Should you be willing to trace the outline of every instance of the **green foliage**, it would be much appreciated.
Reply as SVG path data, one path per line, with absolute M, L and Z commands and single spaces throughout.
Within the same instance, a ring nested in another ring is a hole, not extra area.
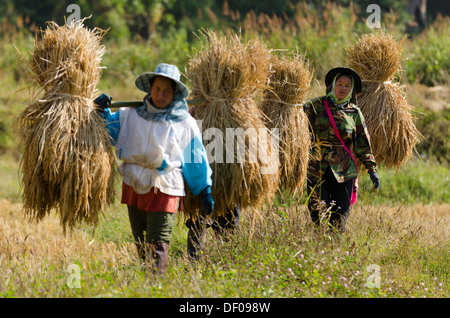
M 345 0 L 337 1 L 278 1 L 276 6 L 262 1 L 226 1 L 205 0 L 200 1 L 162 0 L 135 1 L 106 0 L 96 1 L 82 0 L 77 2 L 80 7 L 82 17 L 92 16 L 84 23 L 89 27 L 98 27 L 109 30 L 105 37 L 108 44 L 129 47 L 121 49 L 124 53 L 143 51 L 147 53 L 148 49 L 142 49 L 141 44 L 150 44 L 152 50 L 157 51 L 138 59 L 166 56 L 176 64 L 183 68 L 182 63 L 187 60 L 185 54 L 190 52 L 189 46 L 196 46 L 198 41 L 194 34 L 201 28 L 211 28 L 226 34 L 232 30 L 241 32 L 245 38 L 259 37 L 267 41 L 270 48 L 299 52 L 312 61 L 316 78 L 322 78 L 327 69 L 334 66 L 347 64 L 344 47 L 353 41 L 354 36 L 374 31 L 367 27 L 365 23 L 370 13 L 366 8 L 372 1 L 360 1 L 356 3 Z M 414 37 L 405 47 L 403 63 L 408 81 L 434 85 L 447 82 L 450 69 L 450 18 L 438 18 L 424 33 Z M 53 20 L 62 25 L 70 13 L 66 11 L 71 0 L 59 1 L 56 5 L 51 1 L 47 0 L 36 3 L 26 0 L 16 1 L 8 0 L 0 4 L 0 9 L 7 13 L 0 18 L 7 25 L 28 29 L 44 28 L 46 21 Z M 405 32 L 404 25 L 411 17 L 407 16 L 404 2 L 377 1 L 382 10 L 381 17 L 382 27 L 388 29 L 400 38 Z M 133 69 L 117 68 L 123 72 L 134 72 Z M 6 35 L 10 30 L 0 28 L 0 33 Z M 133 68 L 135 63 L 144 64 L 140 60 L 129 64 Z M 0 64 L 11 64 L 1 58 Z M 116 50 L 113 54 L 121 54 L 120 50 Z M 117 72 L 111 72 L 115 77 Z
M 378 173 L 381 181 L 381 188 L 376 192 L 374 192 L 372 182 L 367 174 L 359 178 L 358 200 L 360 204 L 383 205 L 394 205 L 398 204 L 405 205 L 417 204 L 450 203 L 450 194 L 448 190 L 450 185 L 450 168 L 430 161 L 423 161 L 419 159 L 409 161 L 406 165 L 397 171 L 393 170 L 386 170 L 381 166 Z
M 441 163 L 449 165 L 450 161 L 450 108 L 446 108 L 439 111 L 424 110 L 423 113 L 417 121 L 416 119 L 416 126 L 422 135 L 421 141 L 417 146 L 418 153 L 424 158 L 434 158 Z
M 97 1 L 85 0 L 81 0 L 76 2 L 80 9 L 80 18 L 91 17 L 84 23 L 90 27 L 99 27 L 103 29 L 110 29 L 107 38 L 117 40 L 133 37 L 136 35 L 146 38 L 150 37 L 155 32 L 158 25 L 167 20 L 164 16 L 167 9 L 170 9 L 174 2 L 173 0 L 147 0 L 143 1 L 129 0 L 125 1 L 119 0 L 103 0 Z M 44 28 L 46 22 L 51 20 L 61 25 L 65 23 L 65 19 L 73 12 L 67 12 L 67 9 L 70 4 L 75 4 L 70 0 L 64 0 L 56 2 L 49 0 L 45 0 L 37 2 L 28 0 L 22 0 L 18 1 L 6 0 L 0 4 L 0 10 L 9 13 L 0 17 L 0 21 L 15 25 L 21 28 L 22 26 L 35 30 L 36 28 Z
M 450 186 L 450 166 L 437 162 L 433 159 L 423 160 L 419 158 L 408 160 L 407 164 L 397 170 L 389 169 L 385 169 L 383 165 L 377 170 L 381 181 L 381 187 L 375 192 L 369 176 L 366 172 L 361 173 L 359 177 L 359 185 L 357 205 L 385 205 L 389 206 L 394 205 L 435 204 L 450 203 L 450 193 L 448 190 Z M 275 198 L 274 204 L 283 207 L 294 206 L 300 204 L 306 204 L 307 196 L 305 184 L 301 197 L 283 194 Z
M 422 34 L 415 39 L 411 50 L 407 52 L 406 69 L 407 78 L 409 82 L 413 82 L 417 81 L 424 84 L 433 86 L 449 80 L 448 75 L 450 71 L 450 17 L 439 19 Z
M 291 17 L 295 11 L 295 5 L 301 1 L 297 0 L 278 0 L 274 6 L 274 3 L 269 1 L 249 0 L 245 1 L 235 0 L 221 0 L 217 1 L 218 8 L 223 8 L 225 1 L 230 9 L 239 11 L 243 15 L 253 10 L 256 14 L 263 13 L 270 14 L 270 15 L 274 14 L 280 16 L 284 14 Z
M 103 72 L 103 76 L 101 86 L 116 87 L 120 87 L 119 83 L 124 87 L 134 90 L 134 79 L 141 73 L 155 70 L 156 65 L 162 62 L 176 64 L 182 72 L 187 64 L 189 56 L 195 47 L 187 42 L 187 32 L 183 29 L 176 29 L 171 26 L 171 32 L 168 32 L 166 36 L 159 34 L 146 41 L 137 41 L 133 43 L 128 41 L 112 42 L 108 43 L 108 50 L 103 59 L 102 64 L 108 67 Z
M 59 21 L 59 23 L 64 23 L 64 13 L 68 5 L 74 1 L 64 0 L 56 2 L 51 0 L 44 0 L 37 2 L 26 0 L 3 0 L 0 4 L 0 12 L 6 14 L 0 14 L 0 21 L 9 23 L 20 26 L 23 23 L 25 18 L 28 22 L 24 23 L 29 26 L 33 24 L 40 26 L 49 20 Z

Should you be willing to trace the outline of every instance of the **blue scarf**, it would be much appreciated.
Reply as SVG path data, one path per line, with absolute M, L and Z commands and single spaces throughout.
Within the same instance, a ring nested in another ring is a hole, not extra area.
M 171 121 L 178 122 L 183 120 L 189 116 L 188 109 L 188 105 L 185 99 L 179 96 L 175 96 L 171 103 L 168 107 L 161 109 L 156 107 L 152 104 L 150 94 L 145 96 L 143 101 L 143 105 L 135 109 L 139 116 L 147 120 L 159 121 L 160 122 L 167 121 Z

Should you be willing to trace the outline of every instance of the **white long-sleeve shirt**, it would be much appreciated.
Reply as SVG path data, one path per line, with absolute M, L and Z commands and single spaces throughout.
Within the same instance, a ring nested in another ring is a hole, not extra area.
M 105 109 L 102 115 L 105 119 L 106 125 L 116 149 L 116 155 L 122 162 L 118 170 L 126 184 L 133 187 L 136 193 L 143 194 L 149 192 L 152 187 L 158 188 L 162 192 L 170 195 L 185 196 L 184 180 L 194 195 L 198 195 L 206 186 L 212 186 L 212 173 L 202 141 L 201 134 L 195 119 L 190 115 L 180 121 L 158 121 L 146 119 L 140 116 L 135 108 L 121 108 L 113 114 L 109 109 Z

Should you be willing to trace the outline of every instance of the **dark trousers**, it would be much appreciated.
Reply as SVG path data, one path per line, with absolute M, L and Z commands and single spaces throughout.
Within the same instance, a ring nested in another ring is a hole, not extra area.
M 232 209 L 226 208 L 226 212 L 224 216 L 220 216 L 214 220 L 214 222 L 212 226 L 213 230 L 218 233 L 222 233 L 225 231 L 230 230 L 232 231 L 237 229 L 239 225 L 240 221 L 240 217 L 241 213 L 240 206 L 236 204 L 234 208 L 235 209 Z
M 321 221 L 321 218 L 325 216 L 324 213 L 328 211 L 330 217 L 329 219 L 330 225 L 343 234 L 345 230 L 345 225 L 349 212 L 354 180 L 353 178 L 347 181 L 340 183 L 338 183 L 329 166 L 320 180 L 308 180 L 307 184 L 308 196 L 310 196 L 308 203 L 308 207 L 313 222 L 318 225 Z
M 226 234 L 237 230 L 239 226 L 240 220 L 241 211 L 240 206 L 236 204 L 233 209 L 226 208 L 226 212 L 225 215 L 215 218 L 212 222 L 207 224 L 201 220 L 195 220 L 197 221 L 188 220 L 185 225 L 189 228 L 187 240 L 187 247 L 189 256 L 194 259 L 198 259 L 202 248 L 205 234 L 208 227 L 212 227 L 215 233 L 226 236 Z
M 148 261 L 153 268 L 154 272 L 165 276 L 168 264 L 168 256 L 169 246 L 176 217 L 176 213 L 162 212 L 147 212 L 128 205 L 128 213 L 131 227 L 138 253 L 139 258 L 143 261 Z
M 136 207 L 128 206 L 128 211 L 130 223 L 133 235 L 136 242 L 147 243 L 164 243 L 169 244 L 171 239 L 172 233 L 176 218 L 176 213 L 162 212 L 148 212 L 140 210 Z

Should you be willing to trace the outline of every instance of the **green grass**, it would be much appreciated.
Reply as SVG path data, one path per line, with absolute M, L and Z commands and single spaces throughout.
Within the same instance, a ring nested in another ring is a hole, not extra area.
M 404 188 L 404 194 L 399 190 L 388 195 L 380 192 L 379 197 L 369 203 L 363 185 L 359 203 L 351 209 L 346 234 L 339 238 L 312 227 L 306 207 L 303 203 L 277 201 L 273 207 L 259 210 L 260 218 L 244 212 L 239 232 L 225 239 L 208 230 L 204 253 L 199 262 L 192 263 L 187 259 L 186 246 L 187 230 L 180 215 L 174 231 L 169 253 L 170 261 L 166 278 L 156 277 L 138 261 L 131 234 L 126 208 L 117 201 L 109 207 L 95 230 L 86 226 L 79 227 L 64 238 L 56 216 L 51 216 L 38 225 L 28 224 L 18 206 L 7 203 L 1 207 L 0 240 L 0 297 L 204 297 L 209 298 L 238 297 L 251 298 L 336 297 L 340 298 L 355 297 L 371 298 L 386 297 L 448 297 L 450 293 L 450 247 L 448 215 L 449 204 L 404 205 L 397 202 L 419 202 L 427 192 L 417 195 L 407 184 L 418 171 L 428 178 L 423 183 L 430 184 L 442 167 L 411 162 L 404 173 L 388 177 L 380 172 L 383 188 L 391 189 L 391 184 Z M 74 264 L 80 267 L 80 287 L 69 288 L 70 268 Z M 380 278 L 378 287 L 370 287 L 377 271 Z M 16 174 L 12 169 L 3 169 L 4 176 Z M 4 166 L 16 167 L 7 160 Z
M 0 184 L 0 198 L 7 199 L 13 202 L 21 202 L 20 187 L 19 160 L 14 154 L 8 153 L 0 156 L 0 175 L 2 178 Z
M 251 298 L 336 297 L 340 298 L 355 297 L 371 298 L 388 297 L 448 297 L 450 293 L 450 248 L 448 214 L 449 205 L 425 204 L 417 205 L 385 204 L 385 201 L 366 203 L 361 191 L 362 200 L 352 209 L 349 219 L 346 234 L 338 238 L 321 229 L 313 229 L 305 204 L 279 200 L 272 208 L 259 209 L 260 218 L 244 212 L 239 232 L 224 238 L 208 230 L 204 253 L 199 262 L 192 263 L 187 259 L 186 246 L 187 230 L 180 215 L 173 234 L 168 272 L 165 278 L 155 276 L 138 261 L 131 234 L 126 208 L 117 201 L 109 207 L 95 230 L 85 225 L 63 238 L 56 216 L 51 216 L 38 225 L 28 224 L 24 219 L 18 205 L 8 204 L 1 206 L 0 241 L 0 297 L 204 297 L 209 298 L 238 297 Z M 69 281 L 73 264 L 80 266 L 80 287 L 69 288 Z M 412 161 L 407 171 L 423 171 L 426 176 L 435 176 L 434 166 L 422 164 L 416 168 Z M 399 173 L 394 182 L 399 186 L 408 175 Z M 370 287 L 376 281 L 372 278 L 379 272 L 379 287 Z M 383 187 L 389 188 L 387 180 L 380 171 Z M 401 202 L 404 196 L 399 192 L 393 201 Z M 4 175 L 13 174 L 13 169 L 4 169 Z M 407 201 L 413 202 L 414 190 Z M 7 160 L 5 166 L 12 162 Z
M 381 188 L 376 192 L 372 191 L 373 186 L 369 176 L 367 174 L 359 178 L 359 185 L 358 198 L 363 204 L 380 205 L 396 205 L 394 204 L 407 205 L 420 203 L 424 204 L 445 203 L 450 203 L 450 193 L 448 189 L 450 188 L 450 168 L 435 161 L 423 161 L 419 159 L 415 159 L 409 161 L 406 165 L 397 171 L 393 170 L 385 170 L 382 165 L 378 172 L 381 182 Z
M 117 254 L 124 242 L 108 244 L 109 248 L 88 257 L 79 255 L 77 251 L 65 251 L 68 255 L 37 262 L 30 253 L 18 261 L 7 262 L 1 257 L 2 268 L 0 276 L 9 281 L 0 287 L 0 296 L 7 297 L 203 297 L 209 298 L 238 297 L 248 298 L 339 297 L 449 297 L 449 243 L 442 238 L 437 244 L 428 241 L 430 233 L 413 227 L 401 235 L 404 226 L 403 222 L 383 210 L 375 211 L 370 208 L 362 208 L 360 212 L 374 214 L 374 219 L 357 213 L 351 217 L 348 234 L 338 239 L 313 229 L 303 208 L 287 210 L 285 217 L 267 210 L 263 220 L 257 220 L 252 227 L 248 218 L 243 222 L 240 233 L 230 236 L 226 241 L 215 237 L 209 232 L 203 258 L 195 264 L 187 260 L 185 250 L 185 229 L 179 224 L 175 229 L 175 238 L 171 244 L 169 269 L 165 278 L 156 277 L 136 260 L 133 249 L 128 250 L 131 259 L 128 263 L 112 262 L 111 256 Z M 70 273 L 67 269 L 72 263 L 80 266 L 80 287 L 69 288 L 68 279 Z M 123 224 L 115 230 L 117 237 L 123 236 L 126 219 Z M 379 271 L 379 286 L 371 285 L 377 282 L 373 277 Z M 104 223 L 101 227 L 113 225 Z
M 390 206 L 395 205 L 429 204 L 450 203 L 450 193 L 448 190 L 450 186 L 450 167 L 446 164 L 442 164 L 433 159 L 429 160 L 424 160 L 415 158 L 410 160 L 403 166 L 397 170 L 393 169 L 387 169 L 382 165 L 378 168 L 378 172 L 381 182 L 381 186 L 378 191 L 373 191 L 373 185 L 368 174 L 364 170 L 359 177 L 358 203 L 365 205 L 386 205 Z M 294 196 L 279 196 L 275 198 L 275 204 L 282 206 L 290 205 L 298 203 L 302 204 L 307 200 L 306 187 L 304 187 L 302 197 Z

